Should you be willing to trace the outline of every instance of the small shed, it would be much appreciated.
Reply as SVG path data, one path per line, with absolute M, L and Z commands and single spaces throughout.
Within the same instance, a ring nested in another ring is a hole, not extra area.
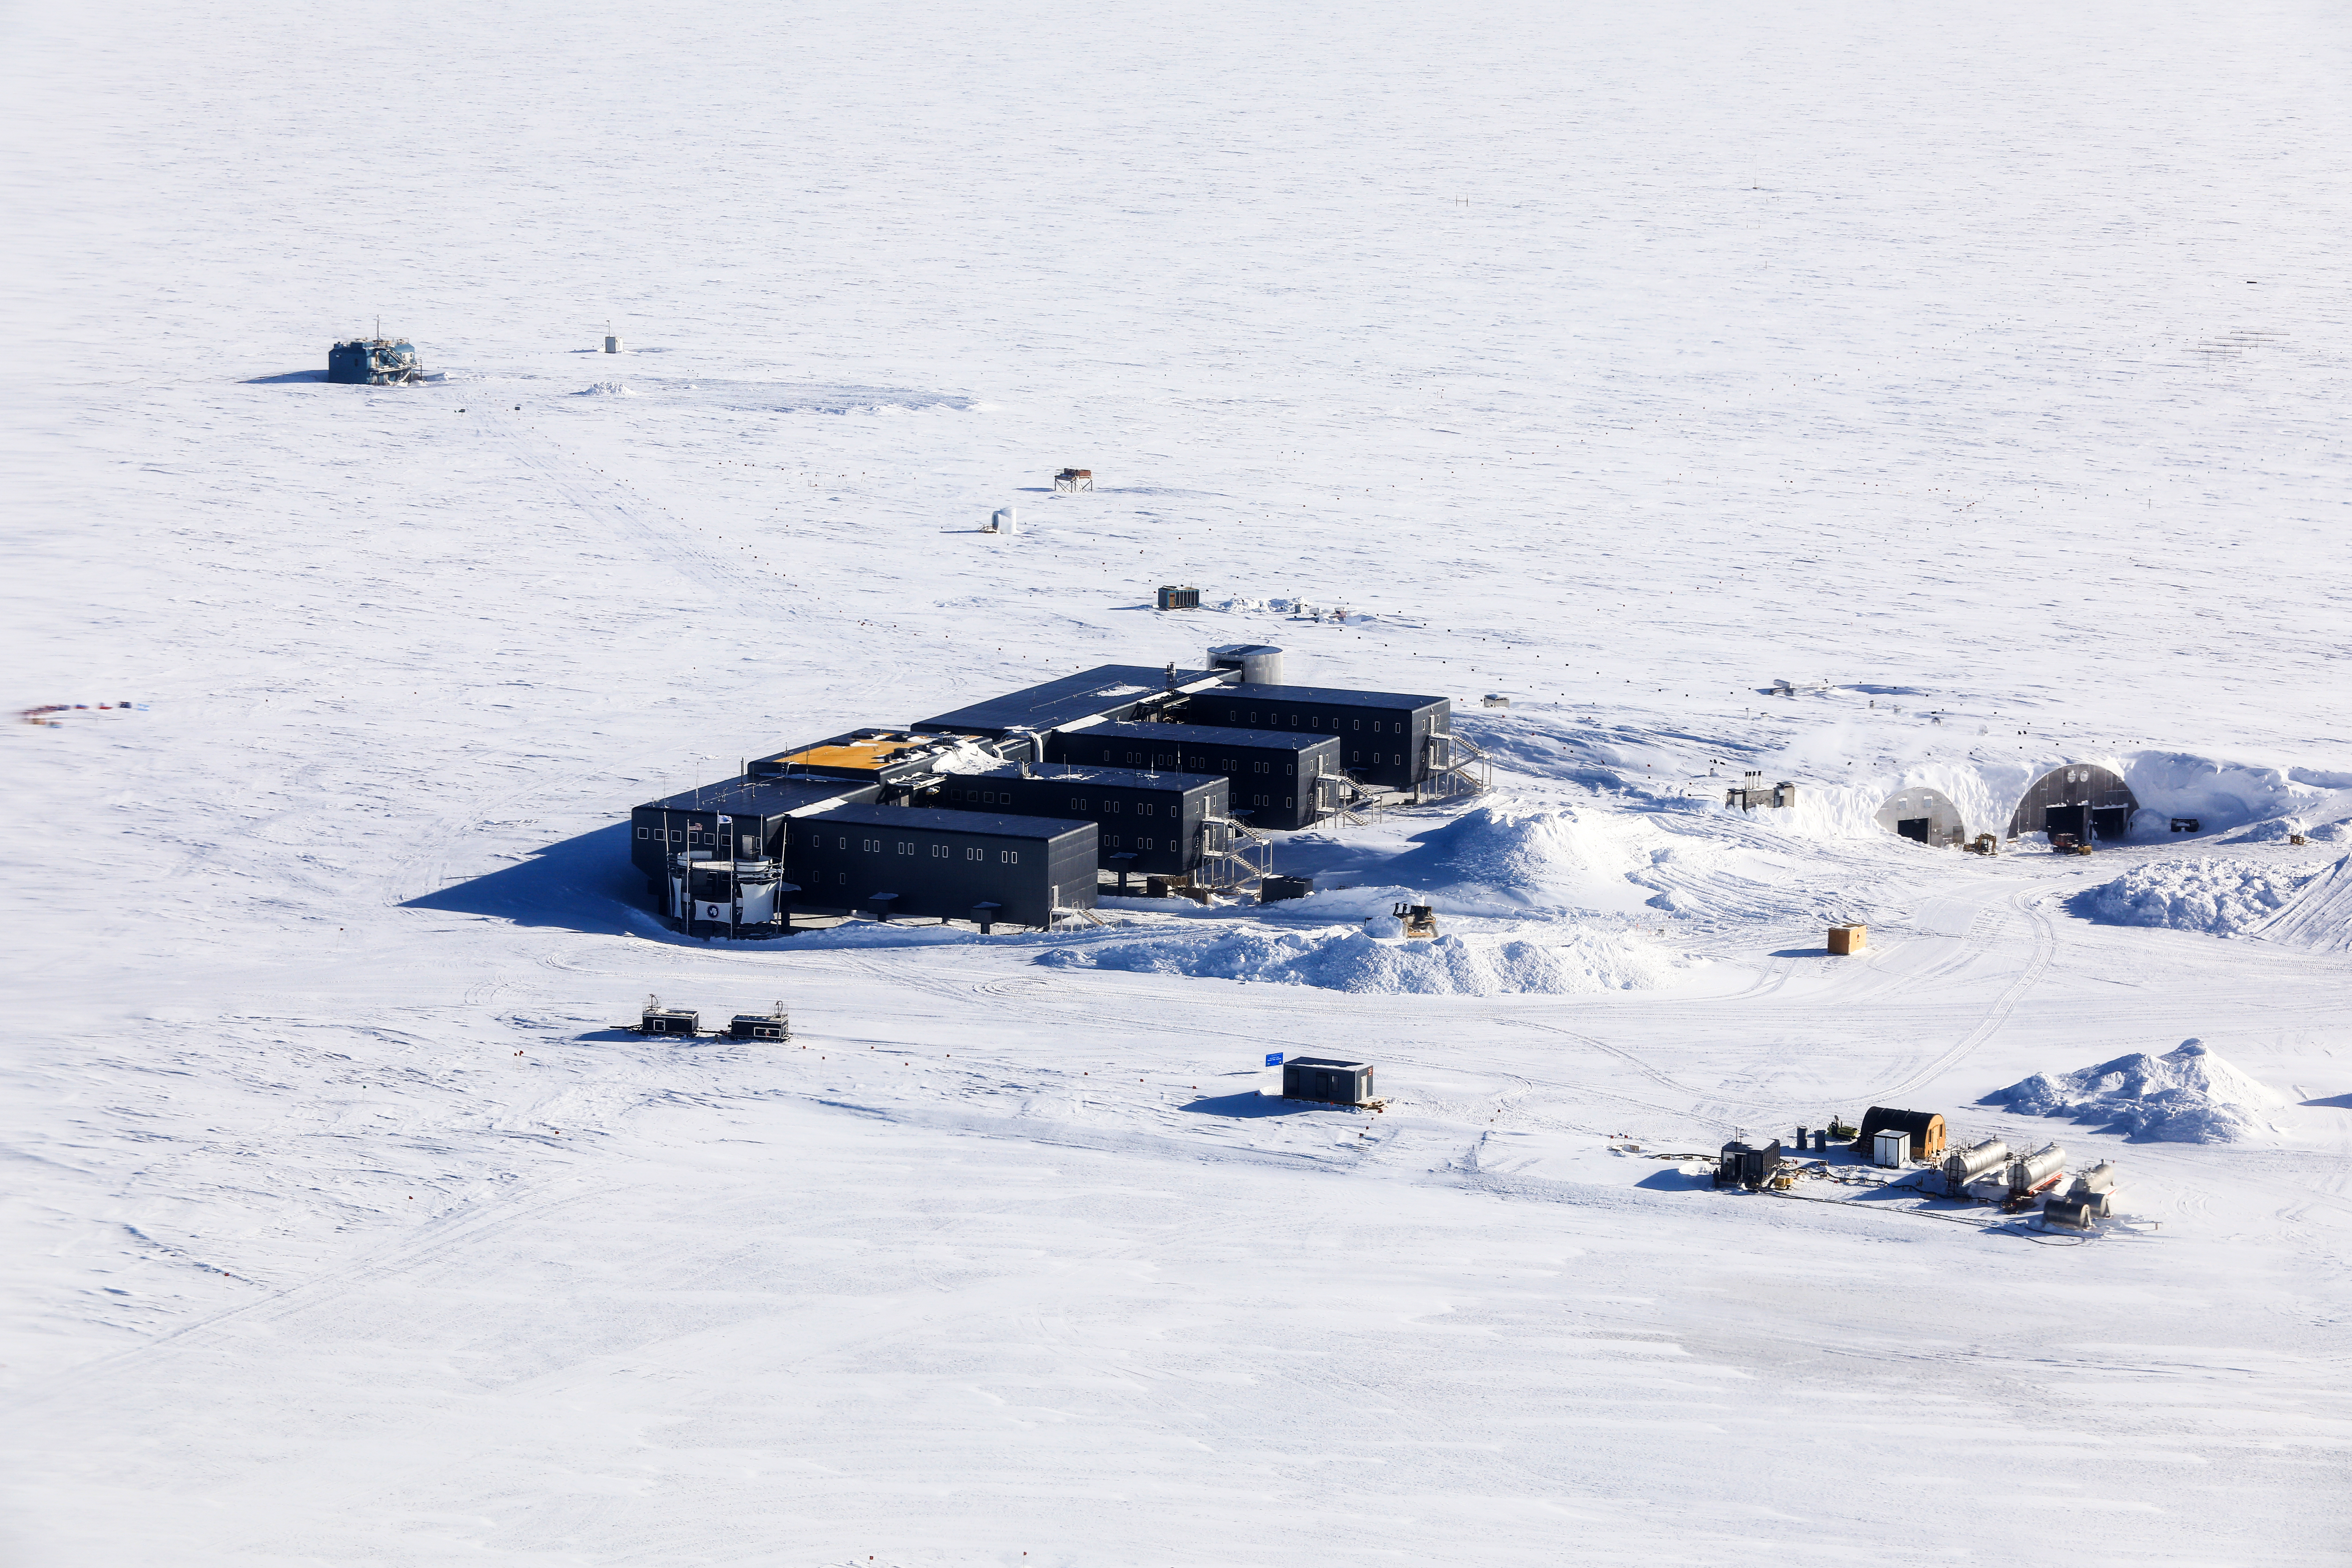
M 1298 1058 L 1286 1061 L 1283 1066 L 1283 1098 L 1343 1105 L 1362 1105 L 1373 1099 L 1374 1068 L 1370 1064 L 1329 1058 Z
M 1858 1148 L 1871 1149 L 1879 1131 L 1895 1131 L 1909 1133 L 1911 1140 L 1911 1159 L 1932 1159 L 1946 1150 L 1947 1130 L 1944 1119 L 1937 1113 L 1872 1106 L 1863 1119 L 1856 1142 Z
M 1090 492 L 1095 489 L 1092 469 L 1066 468 L 1055 475 L 1054 490 L 1062 493 Z

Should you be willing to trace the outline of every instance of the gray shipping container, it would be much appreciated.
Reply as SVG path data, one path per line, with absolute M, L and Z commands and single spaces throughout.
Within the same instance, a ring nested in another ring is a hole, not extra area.
M 1223 775 L 1231 782 L 1231 810 L 1254 828 L 1296 829 L 1311 826 L 1318 816 L 1317 777 L 1339 768 L 1339 742 L 1336 739 L 1188 724 L 1108 723 L 1057 733 L 1047 738 L 1048 762 Z
M 1290 731 L 1336 738 L 1341 749 L 1339 767 L 1367 785 L 1406 790 L 1429 777 L 1430 736 L 1450 733 L 1450 698 L 1311 687 L 1243 683 L 1188 696 L 1173 712 L 1185 723 Z
M 856 805 L 836 807 L 792 821 L 785 835 L 785 875 L 802 889 L 788 896 L 793 908 L 887 912 L 890 916 L 969 920 L 982 902 L 996 904 L 995 921 L 1024 926 L 1047 927 L 1055 910 L 1095 906 L 1097 828 L 1089 822 L 916 806 Z M 877 896 L 897 895 L 885 904 Z
M 941 775 L 937 785 L 916 797 L 914 805 L 1093 821 L 1097 826 L 1099 865 L 1115 871 L 1123 868 L 1136 875 L 1188 875 L 1202 862 L 1205 821 L 1228 816 L 1231 781 L 1221 773 L 1150 773 L 1131 769 L 1049 763 L 1026 773 L 1017 764 L 979 773 Z

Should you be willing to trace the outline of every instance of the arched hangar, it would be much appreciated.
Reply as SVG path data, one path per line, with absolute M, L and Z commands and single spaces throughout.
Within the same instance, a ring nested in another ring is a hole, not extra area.
M 2049 771 L 2026 790 L 2011 818 L 2006 836 L 2011 840 L 2033 832 L 2069 834 L 2082 841 L 2124 839 L 2138 804 L 2130 788 L 2117 773 L 2095 764 L 2069 764 Z
M 1921 844 L 1939 847 L 1965 844 L 1967 836 L 1965 824 L 1956 805 L 1939 791 L 1924 786 L 1913 786 L 1895 792 L 1879 807 L 1874 819 L 1879 826 Z

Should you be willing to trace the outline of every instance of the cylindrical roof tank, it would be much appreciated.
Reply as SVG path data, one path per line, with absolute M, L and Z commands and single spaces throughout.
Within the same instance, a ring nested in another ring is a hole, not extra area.
M 2065 1152 L 2062 1146 L 2053 1142 L 2038 1152 L 2013 1159 L 2009 1164 L 2009 1184 L 2013 1193 L 2022 1194 L 2032 1191 L 2052 1177 L 2062 1173 L 2065 1163 Z
M 2011 1157 L 2008 1146 L 2000 1139 L 1989 1139 L 1974 1145 L 1948 1152 L 1942 1169 L 1948 1185 L 1955 1194 L 1968 1182 L 2002 1165 Z

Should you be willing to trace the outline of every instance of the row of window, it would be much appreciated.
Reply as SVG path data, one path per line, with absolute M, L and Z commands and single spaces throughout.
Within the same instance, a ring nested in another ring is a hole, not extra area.
M 709 833 L 698 825 L 690 825 L 684 829 L 671 828 L 666 830 L 640 826 L 635 828 L 635 837 L 640 840 L 659 840 L 670 843 L 719 842 L 715 833 Z M 745 858 L 756 857 L 761 851 L 760 837 L 755 834 L 740 835 L 740 852 Z
M 1207 758 L 1202 756 L 1185 757 L 1179 755 L 1168 757 L 1153 756 L 1150 764 L 1196 772 L 1210 772 Z M 1230 775 L 1235 773 L 1239 765 L 1237 758 L 1218 758 L 1215 771 Z M 1146 766 L 1146 754 L 1139 752 L 1124 752 L 1125 764 L 1131 767 Z M 1255 761 L 1251 771 L 1265 774 L 1273 770 L 1270 761 Z M 1100 760 L 1107 764 L 1114 764 L 1114 754 L 1107 748 Z M 1296 774 L 1296 764 L 1286 763 L 1282 771 L 1286 774 Z M 1152 808 L 1148 804 L 1139 806 L 1139 810 L 1148 814 Z M 1073 802 L 1082 809 L 1084 802 Z
M 988 853 L 984 847 L 931 845 L 926 846 L 908 841 L 897 841 L 894 847 L 897 854 L 911 856 L 927 849 L 930 858 L 950 858 L 952 849 L 961 847 L 961 858 L 970 861 L 984 861 Z M 858 847 L 861 852 L 874 854 L 884 853 L 884 840 L 877 838 L 860 838 Z M 1013 850 L 999 850 L 999 864 L 1018 864 L 1020 852 Z M 848 850 L 851 841 L 845 835 L 838 837 L 838 848 Z M 822 834 L 812 841 L 815 847 L 822 848 Z
M 1154 838 L 1148 837 L 1139 837 L 1136 841 L 1139 850 L 1150 851 L 1154 847 Z M 1105 842 L 1111 847 L 1115 849 L 1122 847 L 1122 841 L 1119 836 L 1112 835 L 1106 837 Z
M 1381 720 L 1372 720 L 1370 727 L 1373 733 L 1405 733 L 1407 726 L 1405 721 L 1396 721 L 1387 729 Z M 1282 727 L 1284 716 L 1278 712 L 1268 712 L 1264 718 L 1268 726 Z M 1306 720 L 1309 730 L 1319 730 L 1319 716 L 1310 713 Z M 1243 722 L 1240 710 L 1228 710 L 1228 721 L 1237 724 Z M 1298 726 L 1299 715 L 1294 712 L 1288 715 L 1288 728 L 1295 731 Z M 1246 722 L 1255 725 L 1260 723 L 1260 713 L 1250 710 Z M 1365 721 L 1360 718 L 1350 721 L 1352 729 L 1358 732 L 1363 730 Z M 1333 731 L 1339 730 L 1339 721 L 1335 717 L 1332 727 Z

